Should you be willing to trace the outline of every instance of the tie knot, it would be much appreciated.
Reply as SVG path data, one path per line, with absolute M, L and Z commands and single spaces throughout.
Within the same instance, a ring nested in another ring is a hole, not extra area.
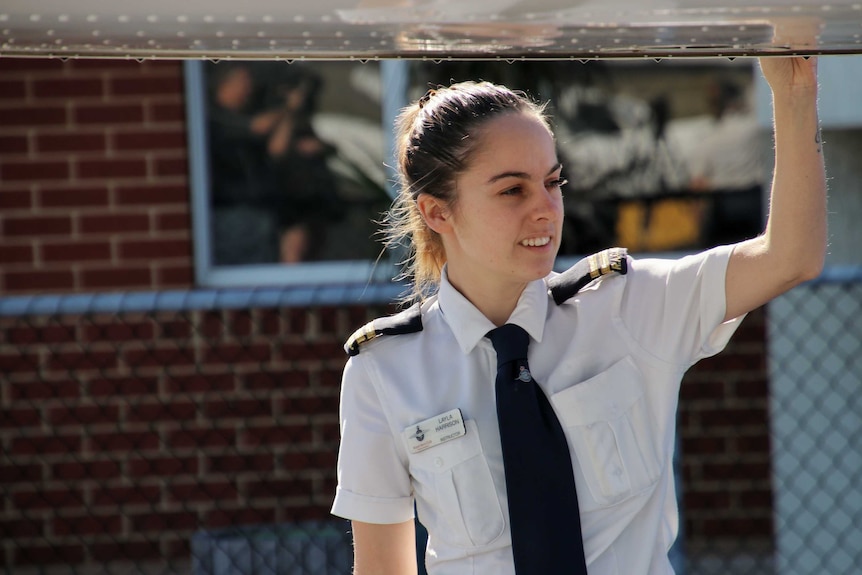
M 497 354 L 497 359 L 498 365 L 521 359 L 526 360 L 529 341 L 529 336 L 523 328 L 514 324 L 506 324 L 488 332 L 487 336 L 490 340 Z

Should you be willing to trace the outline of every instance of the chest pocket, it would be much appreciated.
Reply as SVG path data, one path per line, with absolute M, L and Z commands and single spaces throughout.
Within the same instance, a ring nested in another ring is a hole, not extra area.
M 490 544 L 502 535 L 505 524 L 496 489 L 486 460 L 483 454 L 477 427 L 474 420 L 465 420 L 466 432 L 464 436 L 414 454 L 409 454 L 410 470 L 417 496 L 426 498 L 432 515 L 431 521 L 440 525 L 436 535 L 454 546 L 468 548 Z
M 581 510 L 585 511 L 618 503 L 653 486 L 661 474 L 661 460 L 656 446 L 659 439 L 644 394 L 643 379 L 638 369 L 629 358 L 624 358 L 604 372 L 553 395 L 551 399 L 564 427 L 576 461 L 576 479 L 580 475 L 594 501 L 579 499 Z

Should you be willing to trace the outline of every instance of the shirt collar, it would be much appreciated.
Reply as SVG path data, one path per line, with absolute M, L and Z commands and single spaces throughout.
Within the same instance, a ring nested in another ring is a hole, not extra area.
M 488 319 L 448 281 L 446 266 L 444 265 L 441 275 L 438 297 L 438 304 L 445 320 L 451 329 L 460 347 L 465 354 L 469 353 L 488 332 L 497 327 Z M 543 278 L 529 283 L 525 288 L 520 297 L 515 309 L 507 322 L 519 325 L 538 343 L 542 340 L 548 303 L 547 286 Z

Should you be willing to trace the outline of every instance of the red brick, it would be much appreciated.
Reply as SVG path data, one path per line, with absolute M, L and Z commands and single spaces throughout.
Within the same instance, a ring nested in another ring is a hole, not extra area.
M 116 461 L 110 460 L 97 460 L 95 461 L 80 461 L 57 463 L 53 464 L 51 468 L 53 478 L 60 481 L 67 481 L 92 478 L 101 480 L 119 477 L 121 472 L 120 464 Z
M 86 405 L 73 407 L 65 406 L 51 407 L 48 411 L 48 419 L 50 424 L 54 426 L 71 425 L 79 425 L 115 424 L 119 422 L 119 408 L 115 405 Z
M 303 388 L 309 386 L 309 376 L 307 372 L 298 370 L 268 370 L 254 372 L 243 375 L 244 388 L 250 390 L 286 389 L 287 388 Z
M 158 535 L 181 531 L 193 531 L 197 529 L 199 521 L 196 513 L 192 512 L 162 512 L 158 513 L 151 512 L 142 514 L 126 514 L 132 526 L 132 531 L 136 533 L 144 533 L 151 532 Z
M 749 408 L 738 408 L 716 409 L 705 410 L 700 413 L 700 417 L 704 427 L 714 428 L 715 427 L 736 427 L 752 425 L 766 425 L 768 421 L 768 415 L 765 408 L 751 407 Z
M 181 71 L 177 71 L 176 75 L 168 76 L 146 77 L 122 77 L 112 78 L 109 83 L 111 95 L 124 96 L 165 95 L 175 95 L 184 93 Z
M 13 190 L 0 188 L 0 210 L 25 209 L 32 209 L 32 193 L 28 190 Z
M 82 216 L 80 219 L 80 225 L 82 233 L 88 234 L 107 233 L 112 234 L 125 233 L 144 232 L 149 231 L 149 219 L 148 215 L 144 213 L 138 214 L 116 214 L 94 215 Z
M 28 138 L 23 135 L 18 136 L 10 135 L 0 136 L 0 155 L 7 155 L 26 154 L 29 150 Z M 0 86 L 0 93 L 2 93 L 2 86 Z
M 233 446 L 236 442 L 236 432 L 232 429 L 217 429 L 207 428 L 205 429 L 183 429 L 174 431 L 168 434 L 166 441 L 167 445 L 173 449 L 193 448 L 200 449 L 211 447 L 217 447 L 221 448 Z
M 180 122 L 185 120 L 185 107 L 180 103 L 150 103 L 150 119 L 155 122 Z
M 337 413 L 338 407 L 338 398 L 335 394 L 329 397 L 323 397 L 315 396 L 309 397 L 283 398 L 278 400 L 282 412 L 288 414 L 308 414 Z
M 101 79 L 95 78 L 64 78 L 60 79 L 55 79 L 33 80 L 33 93 L 36 98 L 59 98 L 66 99 L 86 97 L 101 97 L 103 94 L 103 83 Z
M 275 463 L 273 455 L 269 454 L 249 454 L 245 455 L 235 455 L 211 456 L 207 459 L 206 468 L 209 473 L 224 473 L 230 475 L 237 473 L 253 471 L 256 472 L 270 472 L 275 470 Z
M 54 134 L 41 134 L 36 137 L 36 148 L 37 152 L 85 152 L 104 151 L 106 148 L 106 136 L 102 134 L 66 134 L 56 133 Z
M 161 558 L 160 542 L 156 541 L 117 541 L 113 542 L 95 543 L 90 546 L 93 561 L 99 562 L 130 561 L 143 561 L 149 559 L 157 559 Z
M 72 271 L 38 271 L 37 270 L 24 272 L 6 272 L 4 275 L 4 284 L 7 291 L 53 290 L 66 290 L 74 287 L 74 277 Z
M 138 259 L 149 260 L 161 258 L 187 258 L 191 257 L 191 249 L 190 240 L 146 239 L 148 240 L 126 240 L 119 243 L 119 256 L 121 260 L 134 260 Z
M 179 393 L 196 393 L 219 392 L 230 391 L 236 389 L 236 376 L 230 372 L 229 374 L 198 374 L 187 376 L 173 376 L 166 380 L 165 385 L 166 392 L 174 394 Z
M 10 394 L 13 401 L 25 400 L 64 399 L 79 397 L 81 385 L 78 381 L 71 380 L 61 381 L 41 381 L 14 383 L 10 383 Z
M 32 373 L 38 371 L 41 365 L 40 358 L 37 354 L 26 352 L 21 350 L 11 353 L 0 353 L 0 373 L 6 374 L 17 373 Z
M 192 326 L 189 320 L 182 319 L 175 321 L 163 321 L 159 323 L 161 335 L 164 339 L 187 339 L 191 337 L 192 333 Z
M 310 442 L 312 439 L 312 432 L 309 426 L 305 425 L 283 425 L 279 426 L 271 425 L 259 426 L 250 426 L 242 431 L 241 439 L 240 443 L 242 447 L 252 447 L 282 445 L 292 445 L 297 443 Z
M 190 262 L 187 264 L 183 264 L 174 266 L 168 265 L 156 265 L 156 285 L 161 288 L 170 287 L 188 287 L 194 285 L 194 271 Z
M 49 324 L 47 325 L 29 325 L 25 327 L 16 327 L 10 328 L 7 334 L 9 342 L 17 345 L 59 343 L 76 341 L 76 328 L 74 324 Z
M 768 461 L 758 462 L 750 462 L 738 461 L 730 463 L 707 463 L 703 465 L 703 469 L 704 477 L 712 481 L 726 481 L 741 480 L 749 481 L 753 479 L 768 479 L 770 471 Z
M 88 392 L 90 397 L 126 397 L 138 395 L 147 395 L 156 393 L 158 389 L 158 379 L 154 377 L 150 378 L 139 377 L 117 378 L 100 378 L 91 380 L 88 386 Z
M 46 105 L 44 106 L 35 106 L 0 108 L 0 126 L 8 127 L 29 127 L 55 125 L 65 125 L 67 122 L 67 112 L 64 105 Z
M 730 494 L 725 491 L 696 491 L 686 490 L 684 493 L 684 507 L 686 511 L 704 510 L 727 509 L 730 507 Z
M 41 489 L 13 492 L 12 501 L 17 508 L 21 510 L 31 510 L 40 509 L 44 510 L 62 508 L 81 508 L 85 505 L 83 494 L 78 490 L 65 487 L 53 489 Z
M 327 388 L 336 388 L 340 387 L 341 383 L 343 369 L 334 370 L 329 369 L 318 372 L 318 385 Z
M 726 453 L 728 449 L 728 439 L 725 437 L 712 437 L 706 436 L 686 437 L 684 436 L 682 440 L 682 451 L 686 456 L 695 457 L 699 455 L 705 455 Z
M 208 529 L 215 529 L 239 525 L 251 525 L 263 523 L 272 523 L 275 519 L 275 513 L 271 506 L 266 506 L 262 508 L 251 508 L 244 504 L 242 508 L 234 509 L 228 509 L 222 508 L 214 510 L 207 514 L 202 522 L 202 526 Z
M 313 493 L 312 482 L 308 479 L 273 479 L 271 480 L 260 480 L 250 481 L 246 487 L 247 495 L 250 499 L 263 498 L 299 497 L 302 496 L 311 497 Z
M 71 242 L 60 244 L 46 244 L 41 247 L 43 261 L 48 262 L 76 262 L 106 260 L 110 260 L 111 256 L 111 245 L 107 242 Z
M 0 99 L 7 100 L 22 100 L 26 97 L 27 89 L 26 81 L 22 78 L 17 80 L 4 80 L 0 81 Z
M 28 245 L 9 246 L 0 245 L 0 261 L 2 261 L 4 265 L 8 265 L 26 263 L 33 263 L 34 253 L 32 246 Z
M 80 350 L 78 351 L 56 351 L 50 355 L 47 364 L 48 369 L 55 370 L 63 370 L 76 371 L 92 369 L 104 370 L 118 367 L 118 353 L 112 350 L 108 351 Z
M 90 289 L 146 289 L 152 286 L 152 276 L 149 268 L 129 268 L 119 268 L 88 270 L 83 270 L 81 274 L 81 282 L 83 288 Z
M 82 544 L 63 544 L 53 541 L 47 544 L 36 544 L 21 542 L 16 542 L 14 549 L 14 565 L 35 565 L 58 564 L 73 565 L 83 563 L 85 556 L 85 550 Z
M 129 132 L 115 132 L 112 139 L 114 149 L 123 151 L 132 150 L 144 150 L 148 151 L 153 150 L 165 151 L 170 150 L 185 150 L 186 146 L 186 140 L 184 132 L 180 129 L 172 130 L 153 130 Z
M 322 452 L 300 453 L 287 453 L 282 456 L 281 461 L 282 467 L 287 470 L 300 471 L 311 469 L 322 470 L 327 472 L 336 470 L 337 454 L 336 450 Z
M 39 192 L 39 202 L 42 207 L 96 207 L 107 206 L 109 203 L 109 193 L 107 187 L 87 187 L 83 188 L 71 187 L 44 189 Z
M 95 506 L 102 506 L 106 505 L 111 506 L 135 504 L 153 504 L 161 501 L 161 488 L 157 485 L 111 486 L 101 483 L 92 490 L 92 504 Z
M 144 450 L 153 450 L 158 448 L 160 444 L 159 434 L 153 430 L 152 432 L 123 432 L 95 433 L 91 435 L 92 450 L 99 453 L 110 452 L 138 452 Z
M 173 501 L 184 502 L 204 502 L 209 503 L 230 500 L 235 500 L 239 497 L 236 485 L 227 481 L 196 481 L 188 484 L 174 484 L 169 487 L 169 496 Z
M 273 401 L 269 398 L 262 398 L 258 399 L 223 399 L 206 402 L 204 408 L 204 414 L 206 418 L 219 421 L 222 421 L 229 418 L 233 418 L 272 417 L 273 413 Z
M 31 519 L 20 519 L 4 520 L 0 521 L 0 540 L 8 541 L 25 538 L 44 538 L 45 534 L 43 521 L 39 519 Z
M 43 477 L 42 464 L 17 464 L 13 462 L 9 465 L 0 465 L 0 481 L 5 485 L 10 485 L 14 483 L 33 483 L 42 481 Z
M 228 325 L 228 331 L 236 337 L 241 336 L 251 336 L 253 328 L 253 323 L 250 311 L 246 310 L 241 311 L 228 311 L 228 317 L 227 321 Z
M 122 518 L 118 515 L 108 515 L 88 514 L 88 515 L 76 517 L 54 517 L 52 523 L 53 531 L 53 535 L 61 537 L 71 535 L 79 536 L 115 534 L 120 532 L 122 525 Z
M 137 349 L 124 350 L 124 361 L 131 368 L 150 366 L 156 366 L 164 368 L 172 366 L 186 366 L 195 364 L 195 353 L 193 349 L 188 347 L 158 347 L 160 348 Z
M 190 401 L 182 401 L 178 400 L 168 403 L 163 403 L 159 402 L 155 403 L 150 402 L 146 403 L 135 403 L 129 406 L 128 410 L 127 421 L 132 422 L 142 422 L 146 423 L 164 421 L 171 421 L 175 422 L 186 421 L 193 421 L 197 415 L 197 408 L 196 404 Z
M 134 185 L 118 186 L 115 193 L 116 198 L 119 205 L 141 205 L 152 206 L 158 204 L 179 204 L 186 207 L 190 201 L 190 192 L 188 186 L 184 185 L 158 184 L 160 185 Z M 188 219 L 188 214 L 184 213 L 186 220 Z
M 203 361 L 208 364 L 215 364 L 226 363 L 233 365 L 244 363 L 261 363 L 270 361 L 271 356 L 271 352 L 269 344 L 256 344 L 250 345 L 228 344 L 214 346 L 206 350 Z
M 144 458 L 140 457 L 132 459 L 128 462 L 128 472 L 132 477 L 167 476 L 174 476 L 197 475 L 199 465 L 197 456 L 191 457 L 172 457 Z
M 67 216 L 10 216 L 4 219 L 4 235 L 8 237 L 38 237 L 50 235 L 71 235 L 72 227 L 71 217 Z
M 147 175 L 147 167 L 145 159 L 142 158 L 138 159 L 119 159 L 77 160 L 77 174 L 79 178 L 88 179 L 130 178 L 143 177 Z
M 95 323 L 87 326 L 84 332 L 84 341 L 92 342 L 99 341 L 108 341 L 113 343 L 125 341 L 130 341 L 153 340 L 155 336 L 155 326 L 152 322 L 142 321 L 132 321 L 134 322 L 114 323 Z
M 7 181 L 33 181 L 66 180 L 70 177 L 70 167 L 67 161 L 22 160 L 0 164 L 0 179 Z
M 155 165 L 155 175 L 160 177 L 173 176 L 185 176 L 189 174 L 188 161 L 186 157 L 180 158 L 156 158 L 154 163 Z
M 12 429 L 22 427 L 35 427 L 41 424 L 42 419 L 40 410 L 30 407 L 22 408 L 3 409 L 0 413 L 0 428 Z
M 191 217 L 187 210 L 182 212 L 168 213 L 157 213 L 155 220 L 155 226 L 157 231 L 168 231 L 191 230 Z
M 144 112 L 142 104 L 114 104 L 86 105 L 76 104 L 73 110 L 73 118 L 75 123 L 82 124 L 100 124 L 115 125 L 137 123 L 142 123 L 144 120 Z

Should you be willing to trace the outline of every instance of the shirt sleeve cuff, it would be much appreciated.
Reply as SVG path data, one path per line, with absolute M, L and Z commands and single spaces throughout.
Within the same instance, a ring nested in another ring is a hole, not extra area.
M 360 495 L 337 487 L 335 498 L 331 512 L 332 514 L 346 519 L 378 524 L 392 524 L 405 522 L 414 518 L 414 504 L 413 497 L 389 498 L 383 498 Z
M 701 351 L 701 357 L 708 357 L 716 354 L 723 350 L 747 314 L 729 320 L 721 323 L 726 310 L 726 292 L 725 288 L 727 266 L 734 247 L 730 245 L 713 248 L 709 255 L 717 260 L 714 265 L 707 266 L 703 283 L 713 292 L 702 300 L 706 302 L 715 302 L 714 307 L 705 314 L 708 322 L 716 326 L 709 334 Z

